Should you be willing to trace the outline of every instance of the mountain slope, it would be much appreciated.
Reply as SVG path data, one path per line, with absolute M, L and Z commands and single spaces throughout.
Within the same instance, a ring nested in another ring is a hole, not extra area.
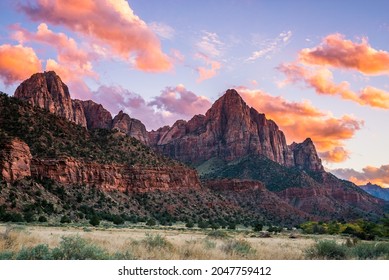
M 378 198 L 382 199 L 386 201 L 389 201 L 389 189 L 383 188 L 378 185 L 369 183 L 367 184 L 362 186 L 358 186 L 362 189 L 368 193 Z

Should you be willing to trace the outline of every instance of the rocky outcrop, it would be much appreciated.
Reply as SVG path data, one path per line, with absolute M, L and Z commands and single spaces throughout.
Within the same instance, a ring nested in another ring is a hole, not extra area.
M 77 185 L 83 185 L 100 188 L 106 191 L 117 190 L 124 193 L 131 192 L 146 192 L 158 190 L 200 189 L 200 184 L 196 171 L 183 166 L 165 167 L 131 166 L 120 164 L 100 164 L 92 162 L 83 162 L 70 157 L 56 159 L 33 159 L 31 166 L 31 176 L 38 178 L 49 178 L 66 186 Z
M 115 129 L 137 139 L 143 143 L 147 145 L 149 144 L 149 137 L 147 133 L 146 129 L 143 123 L 140 121 L 136 119 L 130 118 L 130 116 L 122 111 L 120 111 L 117 116 L 113 119 L 112 124 L 112 129 Z
M 0 174 L 2 178 L 6 181 L 11 183 L 29 176 L 31 176 L 30 167 L 32 157 L 28 145 L 24 142 L 20 140 L 15 138 L 4 145 L 0 151 Z
M 63 83 L 59 76 L 53 71 L 49 71 L 42 73 L 37 73 L 33 75 L 28 79 L 21 83 L 15 91 L 14 96 L 22 100 L 24 100 L 35 106 L 45 109 L 52 113 L 64 118 L 69 121 L 79 124 L 84 127 L 87 125 L 82 106 L 76 102 L 74 103 L 71 99 L 67 85 Z
M 260 114 L 253 108 L 249 107 L 235 90 L 231 89 L 215 102 L 205 115 L 197 115 L 189 121 L 178 121 L 171 127 L 164 127 L 156 131 L 149 131 L 150 145 L 165 155 L 187 163 L 195 164 L 203 162 L 214 157 L 229 161 L 249 155 L 262 155 L 284 166 L 290 167 L 296 166 L 309 170 L 318 171 L 323 169 L 312 141 L 307 140 L 299 146 L 294 146 L 295 152 L 287 145 L 284 134 L 278 127 L 275 122 L 266 118 L 264 114 Z
M 76 102 L 80 102 L 82 105 L 86 120 L 88 129 L 93 129 L 100 128 L 111 129 L 112 125 L 112 117 L 111 113 L 104 108 L 101 104 L 96 103 L 91 100 L 86 101 L 74 100 Z
M 293 142 L 290 146 L 291 150 L 293 151 L 294 165 L 299 168 L 304 170 L 319 171 L 324 171 L 324 169 L 322 165 L 321 160 L 317 154 L 315 147 L 311 139 L 307 138 L 304 142 L 299 144 Z

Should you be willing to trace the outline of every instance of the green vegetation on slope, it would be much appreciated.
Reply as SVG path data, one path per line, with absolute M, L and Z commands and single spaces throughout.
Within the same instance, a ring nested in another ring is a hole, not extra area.
M 105 129 L 98 129 L 89 131 L 79 125 L 74 124 L 44 110 L 37 108 L 33 108 L 25 102 L 9 96 L 0 92 L 0 145 L 4 144 L 7 138 L 17 137 L 27 143 L 34 157 L 43 158 L 56 158 L 60 156 L 71 156 L 75 158 L 102 163 L 122 163 L 158 166 L 175 165 L 180 164 L 172 160 L 158 155 L 149 148 L 134 138 Z
M 224 163 L 219 160 L 211 159 L 196 167 L 202 180 L 229 178 L 248 179 L 261 181 L 265 184 L 266 188 L 272 191 L 280 191 L 292 187 L 310 187 L 318 183 L 304 171 L 297 168 L 291 168 L 285 167 L 263 156 L 251 155 L 226 163 Z

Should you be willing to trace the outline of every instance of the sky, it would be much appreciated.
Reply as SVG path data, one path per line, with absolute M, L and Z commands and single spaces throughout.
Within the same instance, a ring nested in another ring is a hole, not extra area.
M 12 95 L 18 85 L 36 72 L 54 70 L 69 87 L 72 98 L 87 99 L 103 104 L 114 116 L 121 110 L 142 121 L 149 130 L 172 124 L 179 119 L 189 120 L 194 114 L 203 114 L 228 88 L 236 88 L 247 104 L 275 121 L 284 132 L 288 143 L 301 142 L 308 137 L 313 140 L 326 169 L 341 177 L 359 184 L 370 182 L 389 188 L 389 132 L 387 128 L 389 117 L 389 2 L 376 0 L 367 1 L 349 0 L 306 1 L 266 0 L 163 0 L 41 0 L 21 1 L 1 0 L 0 7 L 0 90 Z

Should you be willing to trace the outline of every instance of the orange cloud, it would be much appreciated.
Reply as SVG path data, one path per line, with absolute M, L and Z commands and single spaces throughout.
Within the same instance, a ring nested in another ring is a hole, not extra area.
M 320 67 L 308 68 L 296 63 L 289 64 L 281 64 L 277 69 L 286 75 L 286 80 L 281 84 L 303 82 L 309 87 L 314 89 L 318 94 L 327 95 L 339 95 L 344 99 L 353 101 L 359 104 L 383 109 L 389 109 L 389 92 L 368 86 L 357 92 L 351 91 L 349 83 L 344 81 L 338 84 L 334 83 L 332 73 L 328 68 Z
M 318 109 L 313 106 L 308 101 L 298 102 L 290 102 L 281 97 L 274 97 L 260 90 L 253 90 L 243 87 L 238 87 L 237 90 L 248 104 L 261 112 L 265 113 L 267 117 L 274 120 L 286 134 L 288 141 L 302 142 L 306 137 L 311 137 L 323 159 L 329 162 L 338 162 L 346 160 L 348 156 L 348 152 L 343 148 L 345 141 L 352 138 L 355 134 L 363 125 L 363 121 L 358 120 L 351 116 L 346 115 L 336 118 L 329 112 L 325 112 Z
M 369 182 L 380 185 L 384 187 L 389 187 L 389 165 L 383 165 L 379 167 L 367 166 L 362 169 L 362 173 L 353 169 L 337 169 L 333 170 L 331 172 L 340 177 L 351 181 L 358 185 L 364 185 Z
M 52 70 L 57 72 L 61 77 L 63 79 L 69 82 L 78 81 L 86 76 L 97 78 L 97 74 L 93 70 L 91 60 L 95 55 L 93 53 L 80 49 L 74 39 L 69 37 L 63 33 L 56 33 L 49 29 L 46 23 L 42 23 L 38 26 L 36 34 L 28 31 L 29 30 L 24 29 L 17 25 L 12 27 L 14 31 L 13 38 L 22 43 L 29 42 L 35 42 L 47 44 L 55 48 L 58 53 L 57 61 L 53 59 L 48 59 L 46 63 L 46 70 Z
M 22 4 L 20 9 L 24 12 L 32 19 L 38 21 L 42 20 L 53 24 L 65 26 L 73 31 L 88 37 L 94 41 L 102 43 L 108 46 L 114 53 L 127 60 L 130 61 L 134 58 L 135 68 L 146 71 L 165 71 L 170 69 L 172 65 L 167 55 L 162 52 L 160 41 L 143 20 L 136 16 L 126 0 L 71 0 L 67 1 L 55 0 L 51 1 L 41 0 L 36 0 L 34 4 Z
M 301 63 L 312 65 L 328 66 L 345 69 L 353 69 L 367 75 L 389 74 L 389 53 L 385 51 L 375 49 L 370 46 L 366 38 L 363 38 L 359 44 L 345 39 L 343 35 L 337 33 L 329 35 L 323 39 L 322 44 L 312 49 L 307 48 L 300 51 L 298 59 Z
M 201 59 L 204 60 L 207 65 L 211 67 L 210 68 L 200 67 L 197 68 L 198 74 L 199 72 L 199 78 L 198 76 L 197 82 L 201 82 L 208 79 L 212 78 L 217 75 L 217 71 L 221 68 L 221 65 L 219 61 L 213 60 L 206 55 L 201 53 L 197 53 L 199 54 L 196 54 L 196 57 Z
M 0 78 L 7 86 L 19 81 L 23 80 L 35 73 L 41 71 L 41 63 L 37 56 L 32 48 L 26 47 L 19 45 L 14 46 L 7 44 L 0 46 Z

